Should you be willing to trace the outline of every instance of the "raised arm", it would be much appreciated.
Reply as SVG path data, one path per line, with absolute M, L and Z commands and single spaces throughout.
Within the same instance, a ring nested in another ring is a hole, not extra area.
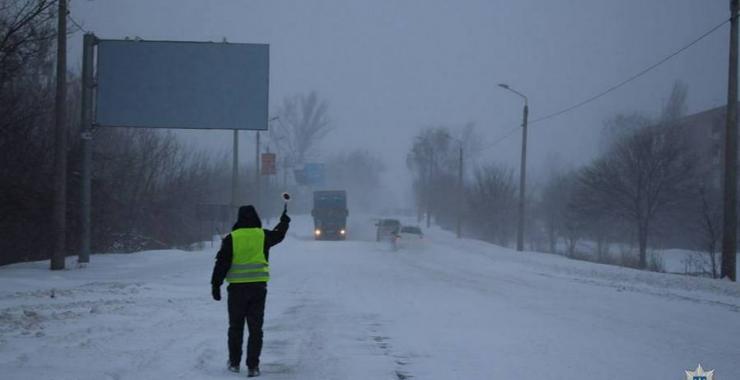
M 273 246 L 281 242 L 284 238 L 288 230 L 291 219 L 287 215 L 284 211 L 280 218 L 280 221 L 273 230 L 265 230 L 265 244 L 268 249 Z

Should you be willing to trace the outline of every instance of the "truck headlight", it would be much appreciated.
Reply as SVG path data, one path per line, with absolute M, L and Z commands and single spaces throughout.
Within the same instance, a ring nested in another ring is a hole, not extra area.
M 339 231 L 341 235 L 345 235 L 346 233 L 347 232 L 343 229 L 342 229 Z
M 316 236 L 320 236 L 321 234 L 321 230 L 319 229 L 315 229 L 314 233 Z

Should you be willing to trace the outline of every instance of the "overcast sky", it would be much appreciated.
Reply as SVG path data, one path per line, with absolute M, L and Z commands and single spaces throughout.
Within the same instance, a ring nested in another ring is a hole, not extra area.
M 333 131 L 324 143 L 325 151 L 344 151 L 360 147 L 382 154 L 389 168 L 388 176 L 400 198 L 408 186 L 405 158 L 413 137 L 423 126 L 475 122 L 486 146 L 520 122 L 522 100 L 495 85 L 504 81 L 529 96 L 532 119 L 565 108 L 624 79 L 666 56 L 730 16 L 728 0 L 412 0 L 261 0 L 71 0 L 71 15 L 85 27 L 104 39 L 137 36 L 147 39 L 191 40 L 266 43 L 271 45 L 271 107 L 276 107 L 283 96 L 315 90 L 329 102 Z M 581 165 L 596 154 L 603 121 L 616 113 L 638 111 L 657 116 L 675 80 L 680 79 L 689 84 L 689 113 L 722 105 L 726 101 L 729 24 L 701 42 L 640 79 L 584 107 L 532 127 L 529 136 L 529 166 L 532 176 L 541 175 L 553 157 L 565 165 Z M 485 151 L 481 161 L 496 160 L 518 169 L 520 132 Z M 231 151 L 231 132 L 221 131 L 178 131 L 186 140 L 211 149 Z M 75 34 L 70 40 L 71 67 L 78 67 L 82 34 Z M 244 157 L 253 158 L 254 132 L 243 133 Z

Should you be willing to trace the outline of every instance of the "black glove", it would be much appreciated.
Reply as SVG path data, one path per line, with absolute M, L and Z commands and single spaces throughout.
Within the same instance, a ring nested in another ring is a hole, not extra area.
M 287 214 L 284 210 L 280 217 L 280 222 L 283 223 L 290 223 L 291 219 Z
M 220 286 L 212 285 L 212 296 L 215 301 L 220 301 L 221 299 L 221 297 Z

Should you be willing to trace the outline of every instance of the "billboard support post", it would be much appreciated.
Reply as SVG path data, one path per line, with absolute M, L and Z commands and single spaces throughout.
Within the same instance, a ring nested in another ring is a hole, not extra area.
M 92 109 L 93 89 L 95 85 L 93 72 L 94 56 L 94 46 L 96 42 L 96 38 L 94 34 L 90 33 L 86 33 L 83 38 L 82 84 L 81 109 L 81 115 L 82 131 L 81 135 L 82 157 L 81 180 L 81 240 L 80 251 L 78 257 L 78 264 L 83 265 L 89 262 L 91 249 L 91 190 L 93 135 L 93 118 Z
M 256 142 L 255 165 L 255 198 L 254 203 L 256 207 L 261 205 L 261 192 L 262 194 L 260 175 L 260 135 L 259 131 L 256 131 Z
M 232 190 L 231 203 L 232 207 L 236 210 L 238 206 L 239 175 L 238 160 L 238 130 L 233 130 L 233 148 L 232 153 L 233 157 L 232 170 Z

